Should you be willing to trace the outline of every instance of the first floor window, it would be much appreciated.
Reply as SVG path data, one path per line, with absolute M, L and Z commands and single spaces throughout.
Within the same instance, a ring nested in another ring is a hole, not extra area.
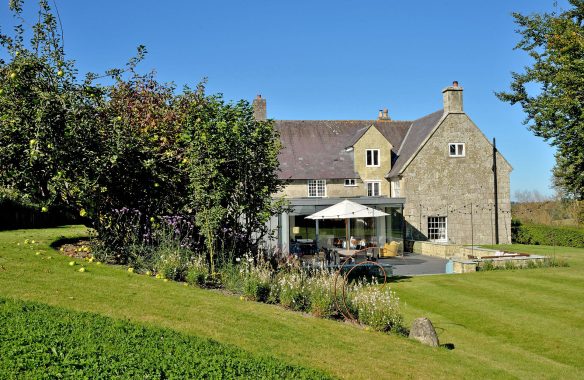
M 308 196 L 311 197 L 326 197 L 326 180 L 309 180 L 308 183 Z
M 447 242 L 447 224 L 446 217 L 442 216 L 429 216 L 428 219 L 428 239 L 432 241 L 441 242 Z
M 465 144 L 463 143 L 449 143 L 449 156 L 452 157 L 464 157 L 465 155 Z
M 376 182 L 367 182 L 367 196 L 373 197 L 374 196 L 379 196 L 380 194 L 380 184 L 382 184 L 378 181 L 374 181 Z
M 367 149 L 366 152 L 366 166 L 369 167 L 379 167 L 380 165 L 380 150 L 378 149 Z

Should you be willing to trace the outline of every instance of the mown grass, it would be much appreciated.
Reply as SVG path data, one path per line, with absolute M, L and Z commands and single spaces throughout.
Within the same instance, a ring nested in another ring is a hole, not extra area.
M 528 378 L 584 378 L 584 299 L 581 285 L 584 281 L 584 249 L 556 249 L 556 255 L 566 258 L 570 266 L 565 268 L 527 269 L 401 279 L 392 285 L 402 300 L 407 323 L 420 316 L 428 316 L 437 328 L 441 342 L 454 344 L 454 350 L 430 348 L 401 337 L 366 331 L 344 323 L 319 319 L 285 310 L 280 307 L 243 301 L 236 297 L 128 273 L 123 269 L 90 264 L 85 274 L 66 264 L 70 259 L 50 251 L 49 244 L 60 236 L 73 237 L 83 233 L 83 228 L 76 227 L 55 229 L 0 232 L 0 296 L 37 301 L 73 310 L 93 312 L 108 316 L 167 328 L 237 346 L 254 354 L 273 356 L 287 363 L 319 369 L 340 378 Z M 26 239 L 42 241 L 35 249 L 25 248 L 21 243 Z M 523 249 L 548 253 L 552 249 L 538 246 Z M 36 256 L 37 247 L 48 253 Z
M 28 301 L 12 301 L 0 297 L 0 353 L 0 375 L 2 379 L 79 378 L 125 379 L 206 378 L 220 379 L 245 378 L 325 379 L 330 377 L 312 370 L 285 365 L 273 358 L 252 356 L 242 350 L 197 337 L 184 335 L 169 329 L 149 328 L 125 321 L 117 320 L 90 313 L 75 312 Z

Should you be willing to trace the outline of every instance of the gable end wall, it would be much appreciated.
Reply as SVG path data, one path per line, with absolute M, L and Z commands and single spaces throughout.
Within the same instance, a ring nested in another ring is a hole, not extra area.
M 491 244 L 495 242 L 494 229 L 494 205 L 492 162 L 492 145 L 465 113 L 448 115 L 407 167 L 402 174 L 402 192 L 406 199 L 404 213 L 413 239 L 425 239 L 428 235 L 428 216 L 447 216 L 448 242 L 458 244 Z M 510 185 L 509 176 L 512 169 L 499 153 L 497 158 L 498 178 L 499 214 L 499 235 L 500 243 L 511 243 Z M 466 156 L 461 158 L 449 157 L 448 143 L 465 143 Z M 474 204 L 471 224 L 470 203 Z

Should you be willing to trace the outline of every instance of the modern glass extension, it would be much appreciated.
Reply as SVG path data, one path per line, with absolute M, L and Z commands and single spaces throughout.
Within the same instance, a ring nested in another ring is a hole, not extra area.
M 284 252 L 310 254 L 322 247 L 340 249 L 344 248 L 357 249 L 368 247 L 380 247 L 394 240 L 403 246 L 405 228 L 403 214 L 404 198 L 370 197 L 359 197 L 355 198 L 347 198 L 354 202 L 383 211 L 389 215 L 377 218 L 336 219 L 319 220 L 318 234 L 315 220 L 305 219 L 305 217 L 342 201 L 345 198 L 328 198 L 314 199 L 306 198 L 290 199 L 291 212 L 282 214 L 273 219 L 270 227 L 276 232 L 278 247 Z M 347 242 L 347 230 L 350 231 L 350 238 Z

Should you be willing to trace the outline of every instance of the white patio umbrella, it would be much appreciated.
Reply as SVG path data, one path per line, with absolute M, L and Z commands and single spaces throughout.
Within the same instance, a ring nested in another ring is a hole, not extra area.
M 349 219 L 356 218 L 379 217 L 386 216 L 389 214 L 348 200 L 343 200 L 343 201 L 306 217 L 305 219 L 317 220 L 316 221 L 318 227 L 318 220 L 325 219 L 346 219 L 346 225 L 349 226 L 346 230 L 346 241 L 347 251 L 349 251 L 350 244 L 349 237 L 350 233 L 349 229 L 350 229 Z

